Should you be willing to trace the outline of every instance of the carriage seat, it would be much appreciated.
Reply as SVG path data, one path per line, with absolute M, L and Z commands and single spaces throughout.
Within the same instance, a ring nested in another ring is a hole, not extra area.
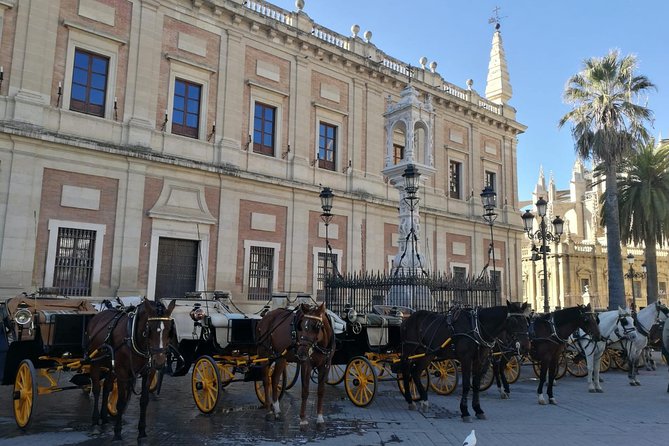
M 332 327 L 335 334 L 338 335 L 344 333 L 346 325 L 345 321 L 335 313 L 329 310 L 325 310 L 328 316 Z
M 364 315 L 365 320 L 363 324 L 369 327 L 376 327 L 397 326 L 401 325 L 402 321 L 403 321 L 402 317 L 387 315 L 376 314 L 372 313 L 367 313 L 369 314 Z

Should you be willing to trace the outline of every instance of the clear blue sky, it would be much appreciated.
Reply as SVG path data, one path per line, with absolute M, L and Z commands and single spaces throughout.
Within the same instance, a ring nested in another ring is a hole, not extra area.
M 449 82 L 464 88 L 466 79 L 473 78 L 475 90 L 484 96 L 493 27 L 488 21 L 496 5 L 500 7 L 501 29 L 513 92 L 510 104 L 516 108 L 518 121 L 528 126 L 526 133 L 519 136 L 518 155 L 518 184 L 520 200 L 529 199 L 538 177 L 539 166 L 543 165 L 546 177 L 553 172 L 558 189 L 568 189 L 571 170 L 575 159 L 574 146 L 569 127 L 558 129 L 557 122 L 570 108 L 562 102 L 562 92 L 567 79 L 581 69 L 583 59 L 604 56 L 609 49 L 618 48 L 624 54 L 635 54 L 638 59 L 638 73 L 646 75 L 658 88 L 649 95 L 647 104 L 656 114 L 652 135 L 669 138 L 669 34 L 666 30 L 669 17 L 669 1 L 663 0 L 457 0 L 306 0 L 304 11 L 317 23 L 341 34 L 350 35 L 350 25 L 360 24 L 362 34 L 367 30 L 373 31 L 372 42 L 388 55 L 416 66 L 422 56 L 438 63 L 437 71 Z M 295 0 L 271 0 L 270 2 L 289 11 L 295 10 Z

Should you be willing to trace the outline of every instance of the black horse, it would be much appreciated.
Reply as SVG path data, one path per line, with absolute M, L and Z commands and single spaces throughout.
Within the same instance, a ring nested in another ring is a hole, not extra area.
M 579 328 L 592 337 L 594 341 L 598 341 L 600 337 L 597 314 L 592 311 L 590 304 L 586 306 L 580 305 L 559 310 L 533 318 L 530 324 L 530 335 L 532 344 L 530 351 L 533 360 L 540 362 L 541 369 L 537 391 L 539 404 L 543 405 L 547 404 L 543 394 L 543 388 L 548 372 L 548 381 L 547 392 L 549 404 L 557 404 L 553 394 L 553 384 L 555 379 L 558 362 L 560 357 L 563 353 L 569 336 Z
M 434 359 L 455 358 L 460 361 L 462 376 L 462 394 L 460 402 L 460 408 L 463 421 L 470 421 L 467 398 L 471 387 L 473 391 L 472 406 L 478 419 L 485 419 L 485 415 L 480 406 L 479 395 L 479 387 L 483 366 L 486 362 L 495 339 L 502 331 L 513 333 L 528 343 L 527 331 L 528 327 L 526 315 L 527 306 L 507 301 L 507 305 L 488 308 L 453 308 L 447 315 L 426 311 L 417 311 L 404 321 L 401 328 L 402 351 L 400 364 L 404 385 L 404 395 L 410 409 L 415 408 L 410 389 L 411 380 L 419 391 L 421 408 L 427 408 L 427 390 L 421 383 L 420 376 Z
M 520 337 L 517 333 L 507 332 L 502 332 L 498 337 L 492 351 L 491 359 L 493 376 L 501 398 L 507 400 L 510 396 L 510 386 L 505 371 L 510 361 L 528 353 L 530 348 L 530 344 L 526 330 Z M 527 319 L 529 326 L 529 316 Z

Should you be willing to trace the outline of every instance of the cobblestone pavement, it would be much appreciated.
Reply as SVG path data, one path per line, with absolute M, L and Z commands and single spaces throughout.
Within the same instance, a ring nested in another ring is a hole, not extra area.
M 308 408 L 312 423 L 304 432 L 299 429 L 299 391 L 296 387 L 287 392 L 281 404 L 286 419 L 276 422 L 265 421 L 251 383 L 236 382 L 226 388 L 216 413 L 209 415 L 199 413 L 191 396 L 190 377 L 166 378 L 160 396 L 153 397 L 149 405 L 148 426 L 148 445 L 266 445 L 275 444 L 298 445 L 308 444 L 327 445 L 461 445 L 465 437 L 474 429 L 480 446 L 501 445 L 666 445 L 669 431 L 669 402 L 667 365 L 660 365 L 657 371 L 641 371 L 641 387 L 628 386 L 625 372 L 613 371 L 603 374 L 605 394 L 589 394 L 586 379 L 567 376 L 558 382 L 555 390 L 558 406 L 539 406 L 535 395 L 537 382 L 530 367 L 523 366 L 520 380 L 512 388 L 512 399 L 501 401 L 494 386 L 482 394 L 482 406 L 489 419 L 463 423 L 458 415 L 459 391 L 450 396 L 430 395 L 430 409 L 426 412 L 408 411 L 395 382 L 381 382 L 375 399 L 368 408 L 358 408 L 348 401 L 343 386 L 328 387 L 325 413 L 328 426 L 322 430 L 315 429 L 314 384 Z M 26 433 L 16 428 L 11 409 L 11 386 L 1 386 L 0 391 L 0 445 L 77 445 L 98 446 L 111 444 L 112 430 L 94 436 L 90 430 L 91 400 L 79 389 L 37 397 L 33 424 Z M 123 445 L 136 444 L 138 409 L 138 398 L 133 396 L 125 418 Z

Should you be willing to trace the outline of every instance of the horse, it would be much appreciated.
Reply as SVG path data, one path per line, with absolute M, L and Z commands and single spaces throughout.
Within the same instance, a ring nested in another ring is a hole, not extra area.
M 519 357 L 529 353 L 530 344 L 528 335 L 526 330 L 523 337 L 519 338 L 517 333 L 508 332 L 502 332 L 497 338 L 492 351 L 491 359 L 493 376 L 502 400 L 510 398 L 510 387 L 505 372 L 508 362 L 514 357 Z M 523 313 L 527 314 L 530 309 L 528 304 L 524 304 Z M 529 315 L 525 318 L 529 321 Z
M 651 328 L 649 332 L 647 345 L 642 354 L 646 370 L 648 371 L 652 371 L 656 370 L 656 363 L 653 357 L 653 352 L 661 350 L 662 346 L 662 333 L 664 325 L 664 321 L 660 322 L 658 320 Z
M 281 413 L 279 402 L 279 383 L 288 361 L 299 363 L 302 388 L 301 396 L 300 427 L 307 427 L 306 407 L 309 394 L 309 386 L 313 368 L 318 371 L 317 403 L 317 427 L 324 427 L 323 408 L 325 385 L 335 346 L 334 332 L 323 304 L 317 306 L 302 304 L 293 310 L 280 308 L 270 311 L 263 316 L 256 326 L 256 336 L 259 358 L 270 358 L 262 366 L 262 376 L 265 393 L 264 407 L 267 412 L 266 420 L 280 419 Z M 270 366 L 274 362 L 274 369 L 270 378 Z
M 659 300 L 636 312 L 635 324 L 638 334 L 634 340 L 628 342 L 624 347 L 628 353 L 627 358 L 629 365 L 628 378 L 630 386 L 639 386 L 640 382 L 638 379 L 638 361 L 647 344 L 651 328 L 656 323 L 667 319 L 669 315 L 669 309 L 662 303 Z
M 122 417 L 134 388 L 136 377 L 141 375 L 142 381 L 140 397 L 140 417 L 138 427 L 138 443 L 142 443 L 146 438 L 146 411 L 149 399 L 149 385 L 151 373 L 162 368 L 166 361 L 166 355 L 174 326 L 171 314 L 175 306 L 174 299 L 167 308 L 160 302 L 144 300 L 129 312 L 112 308 L 98 313 L 89 321 L 86 331 L 88 338 L 86 360 L 90 362 L 90 375 L 94 401 L 92 420 L 93 426 L 106 424 L 108 415 L 107 402 L 115 380 L 118 388 L 117 415 L 114 430 L 114 441 L 121 441 Z M 105 371 L 101 412 L 99 408 L 100 382 L 103 377 Z
M 580 305 L 559 310 L 539 316 L 535 316 L 531 321 L 530 328 L 531 347 L 530 352 L 531 358 L 541 364 L 539 383 L 537 388 L 538 402 L 542 405 L 548 404 L 543 395 L 543 387 L 546 382 L 546 375 L 548 374 L 547 396 L 549 404 L 558 404 L 553 394 L 553 387 L 559 358 L 563 353 L 569 337 L 578 327 L 591 336 L 595 341 L 599 341 L 600 334 L 596 316 L 589 303 L 587 306 Z
M 664 358 L 666 363 L 669 364 L 669 323 L 666 323 L 666 319 L 662 331 L 662 354 Z M 669 383 L 667 387 L 667 391 L 669 394 Z
M 401 341 L 400 367 L 404 384 L 404 396 L 411 410 L 416 408 L 411 395 L 410 384 L 412 380 L 420 396 L 420 405 L 422 410 L 428 409 L 427 391 L 419 378 L 434 358 L 454 357 L 460 361 L 462 377 L 462 394 L 460 402 L 461 417 L 466 423 L 471 421 L 467 400 L 470 388 L 473 389 L 472 406 L 478 419 L 485 419 L 485 412 L 480 408 L 479 387 L 483 368 L 496 337 L 503 331 L 516 334 L 528 344 L 526 311 L 530 308 L 525 304 L 512 303 L 507 301 L 507 305 L 488 308 L 457 308 L 450 310 L 448 314 L 441 314 L 423 310 L 415 312 L 402 323 L 400 331 Z
M 599 341 L 595 341 L 592 337 L 579 330 L 578 334 L 572 337 L 573 343 L 579 352 L 585 357 L 588 371 L 588 389 L 590 393 L 603 393 L 599 379 L 601 359 L 605 350 L 607 345 L 622 340 L 632 340 L 636 337 L 637 333 L 632 315 L 628 310 L 620 308 L 598 314 L 600 338 Z

